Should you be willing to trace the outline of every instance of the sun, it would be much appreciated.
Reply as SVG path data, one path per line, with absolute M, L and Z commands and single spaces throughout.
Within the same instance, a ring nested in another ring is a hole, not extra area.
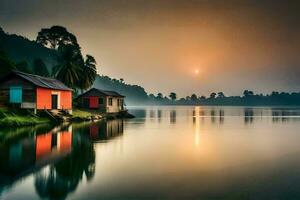
M 197 75 L 199 74 L 199 69 L 195 69 L 194 73 Z

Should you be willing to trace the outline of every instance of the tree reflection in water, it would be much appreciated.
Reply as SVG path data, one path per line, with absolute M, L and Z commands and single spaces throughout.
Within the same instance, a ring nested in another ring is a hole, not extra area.
M 123 120 L 112 120 L 110 121 L 101 121 L 97 123 L 75 123 L 71 125 L 67 124 L 55 127 L 30 129 L 24 129 L 25 134 L 23 137 L 11 138 L 5 137 L 0 139 L 0 194 L 9 189 L 25 177 L 33 175 L 36 193 L 42 198 L 53 199 L 65 199 L 69 193 L 75 191 L 79 184 L 84 178 L 88 181 L 92 180 L 95 174 L 95 156 L 94 143 L 98 143 L 107 142 L 116 137 L 123 135 L 124 127 Z M 11 135 L 17 130 L 8 130 L 5 135 Z
M 72 152 L 62 159 L 37 173 L 35 176 L 35 187 L 38 194 L 41 198 L 58 199 L 65 199 L 69 193 L 75 191 L 79 183 L 83 178 L 85 176 L 88 182 L 93 179 L 95 172 L 95 152 L 93 142 L 106 141 L 110 139 L 123 134 L 123 120 L 114 120 L 110 121 L 102 121 L 98 123 L 73 125 L 72 144 Z
M 56 199 L 65 199 L 69 193 L 74 191 L 77 187 L 79 183 L 82 179 L 84 175 L 88 181 L 94 177 L 95 171 L 95 151 L 92 143 L 86 135 L 77 134 L 73 134 L 72 148 L 72 152 L 68 156 L 35 175 L 35 187 L 37 192 L 39 196 L 43 198 Z

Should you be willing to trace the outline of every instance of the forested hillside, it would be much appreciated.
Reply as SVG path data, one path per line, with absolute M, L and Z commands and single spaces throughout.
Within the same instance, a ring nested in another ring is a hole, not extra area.
M 42 59 L 48 68 L 52 68 L 52 66 L 56 64 L 56 51 L 53 50 L 36 43 L 35 41 L 31 41 L 25 37 L 13 34 L 9 34 L 4 32 L 2 28 L 0 26 L 0 50 L 6 52 L 10 58 L 11 59 L 16 63 L 27 62 L 28 66 L 32 66 L 34 60 L 37 59 Z

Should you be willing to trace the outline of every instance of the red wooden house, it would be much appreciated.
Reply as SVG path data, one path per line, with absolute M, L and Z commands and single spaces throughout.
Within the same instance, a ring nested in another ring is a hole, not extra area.
M 97 110 L 108 113 L 117 113 L 123 111 L 124 111 L 124 98 L 126 97 L 114 91 L 101 90 L 96 88 L 93 88 L 78 96 L 76 100 L 79 108 L 90 109 Z
M 0 80 L 0 104 L 13 104 L 22 108 L 32 109 L 37 110 L 61 110 L 72 111 L 72 90 L 56 79 L 43 77 L 41 76 L 30 74 L 17 71 L 13 71 L 7 75 Z

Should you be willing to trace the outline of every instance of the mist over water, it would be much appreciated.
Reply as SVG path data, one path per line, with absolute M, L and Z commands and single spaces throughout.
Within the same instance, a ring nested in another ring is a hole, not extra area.
M 300 107 L 230 107 L 158 106 L 156 107 L 129 107 L 130 111 L 137 118 L 130 120 L 117 120 L 65 125 L 59 127 L 29 128 L 14 130 L 2 130 L 0 144 L 0 199 L 135 199 L 296 199 L 300 198 L 300 156 L 300 137 L 299 133 L 300 123 Z M 3 137 L 4 133 L 22 131 L 21 137 L 13 138 Z

